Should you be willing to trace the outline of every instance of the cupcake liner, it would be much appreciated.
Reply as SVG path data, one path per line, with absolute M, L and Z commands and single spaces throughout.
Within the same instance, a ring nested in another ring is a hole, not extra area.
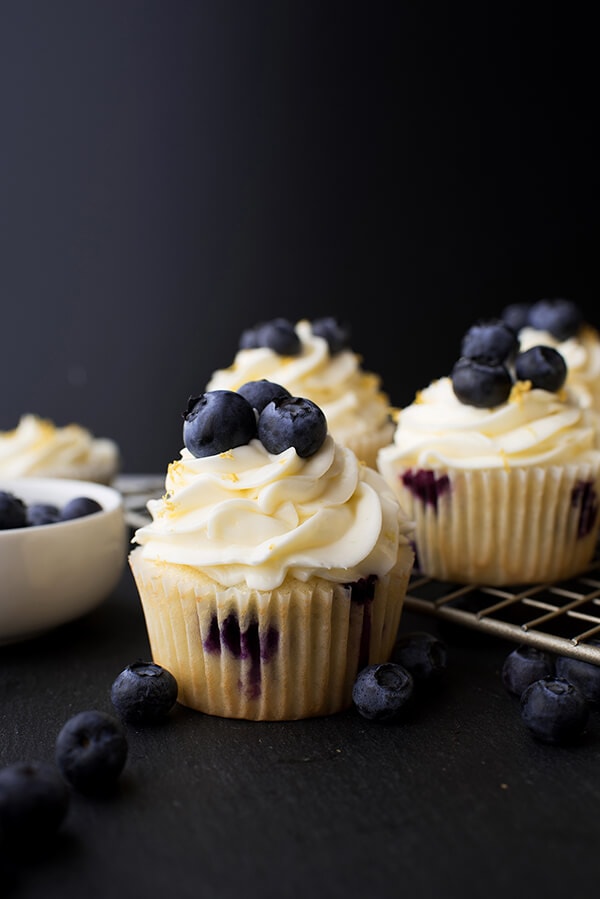
M 145 560 L 139 547 L 130 554 L 130 563 L 142 603 L 153 660 L 169 670 L 177 678 L 179 689 L 178 702 L 210 715 L 257 720 L 287 720 L 332 714 L 350 706 L 352 687 L 358 671 L 365 665 L 389 660 L 396 638 L 414 555 L 409 547 L 401 547 L 397 564 L 386 577 L 353 585 L 336 584 L 317 577 L 305 583 L 289 577 L 277 590 L 261 591 L 238 587 L 223 587 L 192 568 Z
M 415 538 L 419 569 L 431 577 L 446 581 L 500 585 L 560 581 L 579 573 L 590 563 L 596 547 L 599 526 L 600 466 L 586 463 L 578 465 L 467 471 L 449 468 L 415 472 L 411 469 L 381 470 L 415 524 Z

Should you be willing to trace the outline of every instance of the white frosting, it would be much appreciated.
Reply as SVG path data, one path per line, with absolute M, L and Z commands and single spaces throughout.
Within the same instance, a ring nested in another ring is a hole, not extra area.
M 548 332 L 528 327 L 522 328 L 518 335 L 521 353 L 537 345 L 546 345 L 557 349 L 563 356 L 567 365 L 567 387 L 577 402 L 584 408 L 600 410 L 600 337 L 597 330 L 586 324 L 575 336 L 561 342 Z
M 15 430 L 0 432 L 0 475 L 11 477 L 34 476 L 93 479 L 103 480 L 112 477 L 118 466 L 118 450 L 114 441 L 104 438 L 96 438 L 86 429 L 76 424 L 58 427 L 50 421 L 31 414 L 22 416 Z
M 388 396 L 381 390 L 381 380 L 376 374 L 362 370 L 360 357 L 348 349 L 332 355 L 325 339 L 313 334 L 310 322 L 303 319 L 294 326 L 301 343 L 301 352 L 295 356 L 283 356 L 266 347 L 239 350 L 231 366 L 214 372 L 207 385 L 206 390 L 223 389 L 236 390 L 245 382 L 263 379 L 274 381 L 284 387 L 294 396 L 306 397 L 321 407 L 327 419 L 329 431 L 338 442 L 345 443 L 358 434 L 369 434 L 388 423 L 390 409 Z
M 313 574 L 334 582 L 348 583 L 370 575 L 385 575 L 397 560 L 398 543 L 406 543 L 411 526 L 380 474 L 359 463 L 354 453 L 338 445 L 329 434 L 319 451 L 307 459 L 300 458 L 293 447 L 277 455 L 269 454 L 258 440 L 212 457 L 195 458 L 184 448 L 179 459 L 168 466 L 165 497 L 147 503 L 153 522 L 137 530 L 134 537 L 148 559 L 195 567 L 225 587 L 245 582 L 250 588 L 265 590 L 277 588 L 288 575 L 306 582 Z
M 490 409 L 481 409 L 460 402 L 454 393 L 450 378 L 445 376 L 418 393 L 414 402 L 400 412 L 393 443 L 379 451 L 378 468 L 388 477 L 392 466 L 430 468 L 447 466 L 468 469 L 484 469 L 559 464 L 598 458 L 598 452 L 594 449 L 595 433 L 586 412 L 573 402 L 569 402 L 558 394 L 539 389 L 529 389 L 528 382 L 517 382 L 507 402 Z

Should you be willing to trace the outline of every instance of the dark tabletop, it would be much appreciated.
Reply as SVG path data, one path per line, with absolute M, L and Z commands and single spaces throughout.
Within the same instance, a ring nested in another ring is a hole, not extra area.
M 129 757 L 116 794 L 100 800 L 74 794 L 57 842 L 24 858 L 4 857 L 0 864 L 0 895 L 49 899 L 156 896 L 221 897 L 445 897 L 530 895 L 552 897 L 595 885 L 600 834 L 600 711 L 593 711 L 584 739 L 571 747 L 551 747 L 535 742 L 520 720 L 517 701 L 506 692 L 499 677 L 503 661 L 513 644 L 406 610 L 400 632 L 419 629 L 439 634 L 449 647 L 449 662 L 443 686 L 421 700 L 404 722 L 386 726 L 366 721 L 354 709 L 326 718 L 284 723 L 260 723 L 214 718 L 177 706 L 164 726 L 128 727 Z M 63 723 L 74 713 L 91 707 L 112 712 L 109 693 L 113 679 L 129 662 L 150 656 L 143 616 L 129 570 L 113 594 L 95 612 L 36 639 L 0 648 L 0 765 L 26 758 L 53 759 L 55 737 Z

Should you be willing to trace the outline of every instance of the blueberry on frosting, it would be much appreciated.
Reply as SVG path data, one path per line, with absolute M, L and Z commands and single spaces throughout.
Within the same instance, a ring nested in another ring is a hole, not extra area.
M 470 327 L 462 339 L 461 348 L 461 356 L 491 365 L 501 364 L 514 357 L 519 350 L 519 342 L 515 331 L 502 320 L 496 319 L 495 320 L 479 322 Z
M 261 379 L 247 382 L 239 387 L 237 392 L 243 396 L 259 414 L 269 402 L 277 396 L 291 396 L 290 392 L 282 386 L 266 379 Z
M 262 347 L 268 348 L 280 355 L 289 356 L 297 356 L 301 351 L 301 343 L 293 323 L 287 319 L 279 317 L 266 322 L 262 322 L 243 332 L 240 338 L 239 349 L 254 349 Z
M 451 373 L 451 379 L 453 390 L 459 401 L 465 404 L 480 408 L 491 408 L 507 401 L 513 385 L 511 375 L 504 364 L 491 364 L 462 356 L 455 364 Z
M 269 453 L 278 454 L 293 446 L 300 457 L 304 458 L 312 455 L 323 445 L 327 432 L 327 421 L 320 407 L 310 400 L 302 397 L 276 397 L 262 411 L 258 420 L 258 436 Z
M 567 375 L 567 367 L 563 355 L 552 347 L 539 345 L 517 355 L 515 362 L 515 373 L 518 380 L 525 381 L 530 381 L 533 388 L 538 388 L 553 392 L 558 391 L 564 385 Z
M 583 317 L 580 309 L 575 303 L 566 299 L 558 298 L 556 299 L 542 299 L 533 304 L 529 310 L 528 323 L 532 328 L 548 332 L 560 342 L 576 336 L 583 322 Z
M 312 323 L 312 332 L 317 336 L 324 338 L 327 342 L 331 354 L 334 355 L 339 352 L 350 347 L 351 330 L 348 323 L 342 322 L 332 316 L 315 319 Z
M 184 417 L 183 436 L 185 446 L 194 457 L 199 458 L 217 454 L 247 443 L 256 436 L 256 418 L 253 408 L 243 396 L 233 391 L 216 390 L 207 392 L 199 396 L 190 397 Z

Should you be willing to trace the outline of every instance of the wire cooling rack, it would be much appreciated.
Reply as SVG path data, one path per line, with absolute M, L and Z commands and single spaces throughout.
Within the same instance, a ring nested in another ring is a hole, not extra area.
M 600 647 L 588 642 L 600 636 L 600 555 L 597 555 L 588 568 L 578 576 L 561 582 L 499 588 L 482 585 L 464 585 L 438 581 L 414 570 L 410 581 L 405 602 L 407 608 L 488 633 L 523 644 L 529 644 L 562 655 L 566 655 L 600 665 Z
M 588 642 L 600 636 L 600 548 L 595 559 L 581 575 L 563 582 L 499 588 L 482 585 L 464 585 L 439 581 L 426 576 L 417 570 L 413 572 L 405 601 L 407 608 L 501 637 L 522 644 L 529 644 L 563 655 L 567 655 L 600 665 L 600 647 Z M 123 494 L 126 522 L 132 530 L 147 524 L 151 519 L 146 507 L 148 500 L 161 497 L 164 492 L 164 475 L 132 475 L 120 475 L 113 485 Z

